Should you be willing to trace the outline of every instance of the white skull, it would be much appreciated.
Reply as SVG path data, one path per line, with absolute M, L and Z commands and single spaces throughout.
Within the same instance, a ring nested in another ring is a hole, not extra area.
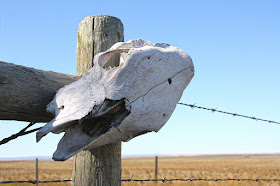
M 53 156 L 53 160 L 66 160 L 82 150 L 96 148 L 117 141 L 127 141 L 139 135 L 153 131 L 159 131 L 162 126 L 167 122 L 175 108 L 182 94 L 194 75 L 194 67 L 191 58 L 182 50 L 167 44 L 159 43 L 154 45 L 150 42 L 138 39 L 125 42 L 117 43 L 106 51 L 98 54 L 94 57 L 94 66 L 91 70 L 78 80 L 58 90 L 54 98 L 47 106 L 47 111 L 55 115 L 54 119 L 37 132 L 37 142 L 44 136 L 50 132 L 57 133 L 66 132 L 59 143 L 56 151 Z M 120 66 L 105 68 L 107 62 L 113 55 L 121 53 Z

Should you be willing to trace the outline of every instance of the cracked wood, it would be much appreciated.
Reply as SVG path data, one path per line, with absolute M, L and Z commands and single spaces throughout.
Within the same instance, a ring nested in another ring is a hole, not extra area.
M 0 120 L 15 120 L 22 121 L 45 122 L 49 121 L 53 118 L 52 114 L 46 112 L 46 106 L 52 99 L 58 89 L 77 80 L 78 77 L 70 75 L 49 71 L 45 71 L 0 61 Z

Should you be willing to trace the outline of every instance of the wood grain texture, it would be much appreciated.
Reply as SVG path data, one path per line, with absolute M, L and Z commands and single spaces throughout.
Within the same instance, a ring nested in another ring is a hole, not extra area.
M 123 30 L 123 26 L 119 19 L 111 16 L 101 15 L 96 16 L 89 16 L 82 20 L 78 28 L 77 35 L 77 75 L 79 76 L 85 74 L 88 70 L 92 68 L 94 55 L 99 54 L 97 53 L 105 51 L 108 49 L 115 43 L 124 41 Z M 107 63 L 113 66 L 117 66 L 119 61 L 117 55 L 115 57 L 111 59 L 111 63 Z
M 73 169 L 73 178 L 72 185 L 79 186 L 104 185 L 108 185 L 116 186 L 121 185 L 121 142 L 116 142 L 116 143 L 103 146 L 102 147 L 83 151 L 74 156 Z M 97 16 L 87 16 L 79 25 L 77 36 L 77 75 L 82 75 L 88 71 L 93 65 L 93 58 L 97 53 L 102 52 L 110 48 L 113 44 L 124 40 L 123 31 L 123 25 L 119 19 L 111 16 L 103 15 L 99 15 Z M 120 60 L 116 57 L 111 60 L 111 66 L 114 66 L 118 64 Z
M 116 143 L 110 144 L 94 149 L 81 151 L 81 152 L 74 156 L 73 167 L 72 185 L 79 186 L 117 186 L 121 185 L 121 141 Z
M 52 115 L 46 112 L 46 106 L 53 98 L 57 90 L 65 85 L 69 84 L 73 82 L 78 79 L 78 77 L 50 71 L 44 71 L 4 62 L 0 61 L 0 120 L 15 120 L 22 121 L 45 122 L 50 121 L 53 117 Z

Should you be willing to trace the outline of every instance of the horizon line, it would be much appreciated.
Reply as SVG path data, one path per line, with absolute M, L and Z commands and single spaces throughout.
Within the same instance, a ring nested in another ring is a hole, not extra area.
M 213 154 L 215 153 L 195 154 L 125 154 L 120 157 L 123 158 L 149 158 L 157 156 L 160 157 L 191 157 L 200 156 L 198 157 L 205 156 L 248 156 L 264 156 L 273 155 L 275 156 L 280 155 L 280 152 L 275 152 L 273 153 L 219 153 Z M 42 161 L 47 161 L 52 160 L 52 156 L 20 156 L 16 157 L 0 157 L 0 161 L 29 161 L 34 160 L 37 158 Z M 71 160 L 74 158 L 70 158 L 67 160 Z

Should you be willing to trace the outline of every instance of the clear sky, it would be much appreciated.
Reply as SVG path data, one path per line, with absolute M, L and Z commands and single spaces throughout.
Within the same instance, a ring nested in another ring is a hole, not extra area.
M 192 57 L 196 72 L 195 76 L 181 98 L 181 102 L 199 105 L 277 121 L 280 121 L 279 107 L 280 103 L 279 97 L 280 93 L 279 57 L 280 45 L 280 3 L 276 0 L 260 1 L 256 0 L 200 1 L 175 0 L 171 1 L 115 1 L 111 0 L 101 1 L 34 1 L 27 1 L 1 0 L 0 5 L 0 60 L 39 69 L 55 71 L 74 75 L 76 66 L 76 32 L 80 21 L 88 15 L 110 15 L 120 18 L 124 25 L 125 41 L 139 38 L 153 42 L 165 42 L 185 50 Z M 262 122 L 219 114 L 178 105 L 171 118 L 158 133 L 150 133 L 133 139 L 122 146 L 122 155 L 148 154 L 152 155 L 246 153 L 280 153 L 280 125 L 270 124 Z M 35 133 L 14 140 L 0 147 L 0 157 L 39 156 L 52 156 L 58 141 L 63 136 L 50 134 L 36 145 Z M 0 139 L 7 137 L 25 127 L 29 123 L 10 121 L 0 121 Z

